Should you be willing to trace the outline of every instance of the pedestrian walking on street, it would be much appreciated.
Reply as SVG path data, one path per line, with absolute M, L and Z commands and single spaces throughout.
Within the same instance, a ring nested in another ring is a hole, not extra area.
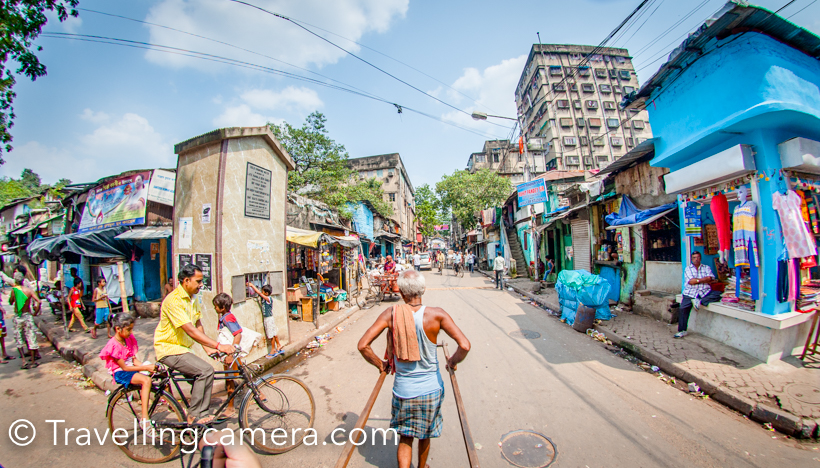
M 69 292 L 69 307 L 70 305 L 72 315 L 67 328 L 70 332 L 76 318 L 78 320 L 85 333 L 90 333 L 91 331 L 89 327 L 85 324 L 82 312 L 85 307 L 82 301 L 83 289 L 83 281 L 78 277 L 74 277 L 74 285 Z
M 701 264 L 701 254 L 695 251 L 691 256 L 691 264 L 686 268 L 684 276 L 683 297 L 680 303 L 678 325 L 678 332 L 673 336 L 676 338 L 682 338 L 687 335 L 688 321 L 692 307 L 698 310 L 701 304 L 706 305 L 709 303 L 720 301 L 721 293 L 717 291 L 712 290 L 710 284 L 715 281 L 710 267 Z
M 471 275 L 474 271 L 475 255 L 471 252 L 466 254 L 465 261 L 469 267 Z
M 5 311 L 0 305 L 0 364 L 6 364 L 10 360 L 16 359 L 15 357 L 8 355 L 6 350 L 5 343 L 5 338 L 8 333 L 5 322 Z
M 414 268 L 417 272 L 421 270 L 421 256 L 417 251 L 413 256 L 413 262 Z
M 418 467 L 427 467 L 431 439 L 441 436 L 442 426 L 441 408 L 444 395 L 444 387 L 439 369 L 437 353 L 438 334 L 441 329 L 457 343 L 458 348 L 447 363 L 447 367 L 455 371 L 457 364 L 463 361 L 470 349 L 470 343 L 448 313 L 441 308 L 422 305 L 422 297 L 425 291 L 425 280 L 421 273 L 412 270 L 401 273 L 397 281 L 404 304 L 386 309 L 366 332 L 358 344 L 359 351 L 366 360 L 382 372 L 395 372 L 390 428 L 395 430 L 400 437 L 397 451 L 398 467 L 405 468 L 411 467 L 413 439 L 418 439 Z M 384 330 L 388 330 L 386 360 L 382 361 L 371 348 L 373 341 L 381 335 Z
M 503 276 L 506 270 L 506 263 L 504 258 L 499 250 L 493 262 L 493 269 L 495 273 L 495 280 L 497 288 L 503 290 Z
M 39 345 L 37 341 L 33 316 L 39 313 L 41 302 L 32 289 L 24 286 L 24 275 L 18 271 L 13 274 L 14 286 L 11 294 L 9 298 L 9 304 L 14 306 L 15 314 L 15 323 L 16 331 L 15 335 L 17 348 L 23 363 L 21 369 L 29 369 L 39 366 L 35 361 L 40 358 L 39 351 Z M 30 362 L 26 362 L 25 355 L 23 351 L 24 347 L 28 347 L 28 353 L 31 359 Z

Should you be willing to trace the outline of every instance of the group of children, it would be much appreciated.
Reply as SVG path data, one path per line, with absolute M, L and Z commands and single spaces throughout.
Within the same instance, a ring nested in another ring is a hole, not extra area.
M 140 346 L 133 334 L 134 318 L 130 314 L 120 313 L 113 316 L 108 321 L 109 309 L 101 312 L 101 306 L 97 304 L 97 324 L 108 323 L 109 340 L 99 355 L 117 384 L 140 387 L 142 427 L 147 431 L 152 431 L 148 410 L 151 381 L 150 373 L 156 372 L 155 365 L 148 363 L 141 364 L 135 359 Z M 248 287 L 253 289 L 260 299 L 266 336 L 270 340 L 272 351 L 267 357 L 275 357 L 284 352 L 279 342 L 278 335 L 272 312 L 273 301 L 271 297 L 272 289 L 269 285 L 265 285 L 259 290 L 252 283 L 247 283 Z M 224 328 L 232 337 L 233 342 L 228 344 L 239 344 L 242 338 L 242 328 L 231 310 L 233 301 L 230 295 L 221 292 L 215 296 L 212 302 L 219 318 L 219 332 Z M 224 370 L 237 369 L 231 357 L 226 357 L 224 364 Z M 232 380 L 227 380 L 227 389 L 230 394 L 234 384 Z M 226 415 L 234 413 L 232 400 L 228 407 Z M 104 293 L 104 279 L 98 281 L 98 290 L 101 284 Z M 95 302 L 100 297 L 95 289 Z M 96 326 L 92 335 L 96 338 Z M 113 337 L 110 331 L 113 327 Z

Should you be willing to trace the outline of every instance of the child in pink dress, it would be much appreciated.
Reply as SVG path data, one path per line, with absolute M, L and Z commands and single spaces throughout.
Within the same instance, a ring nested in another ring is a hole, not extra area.
M 155 372 L 155 365 L 135 365 L 136 353 L 138 349 L 137 339 L 133 336 L 134 318 L 128 313 L 119 313 L 112 318 L 112 323 L 115 333 L 100 353 L 100 357 L 105 363 L 106 367 L 111 373 L 115 382 L 122 385 L 131 385 L 141 387 L 140 396 L 142 411 L 142 428 L 147 431 L 152 426 L 148 413 L 148 402 L 151 386 L 151 377 L 140 373 L 140 371 Z

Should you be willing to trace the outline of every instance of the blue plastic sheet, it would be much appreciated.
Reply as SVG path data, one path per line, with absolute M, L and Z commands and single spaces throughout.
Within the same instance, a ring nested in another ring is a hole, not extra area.
M 639 223 L 656 215 L 663 212 L 677 207 L 677 203 L 675 202 L 645 210 L 639 210 L 634 204 L 628 196 L 623 196 L 620 207 L 618 212 L 610 214 L 605 217 L 605 221 L 611 226 L 615 226 L 633 224 Z
M 595 318 L 601 320 L 611 320 L 608 296 L 611 286 L 604 278 L 582 270 L 564 270 L 558 274 L 558 279 L 555 287 L 558 294 L 562 312 L 561 318 L 571 325 L 573 324 L 579 303 L 596 310 Z

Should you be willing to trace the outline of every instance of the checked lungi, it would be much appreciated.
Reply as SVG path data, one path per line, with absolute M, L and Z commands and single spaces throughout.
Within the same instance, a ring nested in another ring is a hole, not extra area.
M 392 403 L 390 428 L 395 429 L 399 435 L 421 439 L 438 438 L 441 434 L 442 424 L 441 408 L 445 391 L 441 389 L 431 393 L 408 399 L 400 398 L 393 394 Z

